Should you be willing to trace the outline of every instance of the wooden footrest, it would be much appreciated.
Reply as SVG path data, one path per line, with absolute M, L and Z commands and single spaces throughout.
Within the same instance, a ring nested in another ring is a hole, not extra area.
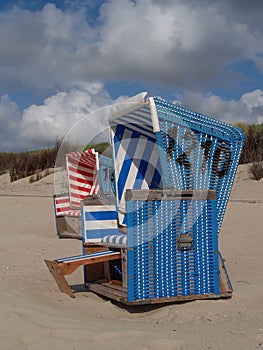
M 72 274 L 79 266 L 88 265 L 104 262 L 121 258 L 121 253 L 108 250 L 94 252 L 93 253 L 74 256 L 67 257 L 58 259 L 52 261 L 48 260 L 44 260 L 52 275 L 57 283 L 60 290 L 65 293 L 74 298 L 75 296 L 64 276 Z
M 118 259 L 120 257 L 120 253 L 108 250 L 105 250 L 101 251 L 91 253 L 74 256 L 72 256 L 58 259 L 54 260 L 59 263 L 67 263 L 65 264 L 73 263 L 77 263 L 81 265 L 84 265 L 96 263 L 110 260 L 114 259 Z

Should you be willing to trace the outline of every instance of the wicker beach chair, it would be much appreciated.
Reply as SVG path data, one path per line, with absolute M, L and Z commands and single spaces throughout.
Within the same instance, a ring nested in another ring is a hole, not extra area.
M 218 250 L 218 237 L 244 141 L 244 135 L 238 128 L 217 120 L 191 111 L 157 98 L 147 98 L 144 93 L 124 103 L 114 106 L 109 115 L 109 119 L 114 175 L 114 190 L 107 196 L 91 197 L 81 202 L 81 211 L 83 246 L 83 255 L 98 253 L 98 246 L 109 251 L 118 253 L 119 257 L 99 265 L 94 265 L 96 274 L 85 268 L 84 281 L 89 290 L 127 304 L 142 304 L 201 299 L 231 297 L 232 289 L 222 257 Z M 92 253 L 92 243 L 98 244 Z M 102 216 L 93 213 L 104 212 Z M 107 205 L 110 209 L 107 215 Z M 62 265 L 66 262 L 59 260 Z
M 73 238 L 82 239 L 81 228 L 81 201 L 87 197 L 101 193 L 106 193 L 111 191 L 112 183 L 110 176 L 112 172 L 112 163 L 111 159 L 103 155 L 98 154 L 94 149 L 89 149 L 82 152 L 73 152 L 66 154 L 66 163 L 68 183 L 68 193 L 55 195 L 53 197 L 57 234 L 61 238 Z

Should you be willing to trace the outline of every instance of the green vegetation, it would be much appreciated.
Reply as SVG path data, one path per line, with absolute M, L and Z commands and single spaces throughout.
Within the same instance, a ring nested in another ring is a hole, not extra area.
M 240 163 L 242 164 L 258 162 L 263 161 L 263 124 L 253 124 L 237 123 L 236 126 L 243 130 L 246 136 L 245 145 L 241 156 Z
M 36 179 L 35 175 L 32 175 L 29 179 L 29 183 L 32 183 L 36 181 Z
M 58 151 L 61 145 L 61 142 L 57 142 L 53 148 L 34 151 L 16 153 L 8 152 L 4 152 L 0 153 L 0 175 L 8 171 L 10 175 L 10 180 L 13 181 L 24 177 L 31 176 L 29 182 L 38 181 L 43 175 L 44 170 L 54 167 Z M 249 168 L 254 179 L 258 180 L 263 178 L 263 124 L 251 124 L 239 123 L 235 125 L 243 130 L 246 136 L 245 145 L 241 157 L 240 164 L 250 163 Z M 109 143 L 105 142 L 95 144 L 89 144 L 83 149 L 95 148 L 96 151 L 105 155 L 111 158 L 111 153 Z M 65 151 L 63 154 L 73 150 L 69 145 L 64 145 Z
M 263 124 L 253 124 L 237 123 L 236 126 L 243 130 L 246 136 L 245 144 L 243 150 L 240 161 L 240 164 L 253 163 L 249 167 L 252 177 L 256 180 L 260 180 L 263 176 Z
M 85 150 L 93 148 L 95 149 L 95 151 L 102 154 L 102 153 L 106 156 L 111 157 L 110 150 L 110 144 L 107 142 L 101 142 L 103 143 L 93 144 L 89 144 L 83 149 Z
M 14 153 L 9 152 L 7 153 L 0 153 L 0 175 L 8 171 L 10 175 L 10 180 L 11 182 L 27 176 L 33 175 L 42 171 L 46 169 L 54 167 L 58 150 L 58 145 L 53 148 L 35 151 L 24 152 Z M 32 177 L 30 182 L 36 181 L 34 176 Z
M 10 163 L 12 158 L 13 158 L 14 154 L 15 153 L 9 152 L 4 152 L 0 153 L 0 175 L 4 174 L 7 170 L 9 170 Z
M 250 171 L 252 175 L 255 180 L 261 180 L 259 179 L 263 178 L 263 166 L 262 162 L 254 162 L 253 164 L 249 166 Z

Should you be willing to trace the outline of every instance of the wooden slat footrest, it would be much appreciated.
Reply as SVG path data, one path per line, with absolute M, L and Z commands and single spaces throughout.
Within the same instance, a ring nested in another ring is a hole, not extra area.
M 104 262 L 121 258 L 121 253 L 108 250 L 96 252 L 80 255 L 63 258 L 57 259 L 53 261 L 48 260 L 44 260 L 52 275 L 57 283 L 60 290 L 65 293 L 72 297 L 76 297 L 75 296 L 64 276 L 72 274 L 79 266 L 88 265 Z
M 94 263 L 106 261 L 120 258 L 120 252 L 117 252 L 108 250 L 105 250 L 101 251 L 85 254 L 73 256 L 58 259 L 54 260 L 59 263 L 78 263 L 82 265 L 92 264 Z

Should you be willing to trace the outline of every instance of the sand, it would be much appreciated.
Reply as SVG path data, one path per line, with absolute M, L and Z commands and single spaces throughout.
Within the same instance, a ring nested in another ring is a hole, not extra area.
M 255 181 L 249 178 L 248 167 L 243 165 L 239 167 L 223 223 L 220 236 L 220 249 L 226 261 L 226 265 L 234 288 L 233 298 L 226 300 L 209 300 L 149 307 L 121 307 L 92 293 L 80 290 L 75 300 L 59 291 L 43 260 L 56 258 L 81 252 L 80 242 L 75 240 L 60 240 L 56 237 L 53 213 L 52 195 L 54 191 L 52 174 L 35 183 L 30 184 L 28 179 L 23 179 L 10 184 L 7 174 L 0 177 L 1 231 L 0 257 L 1 261 L 0 298 L 0 350 L 17 349 L 38 350 L 45 349 L 84 350 L 101 349 L 141 349 L 146 350 L 169 349 L 263 349 L 263 228 L 263 180 Z M 82 273 L 81 269 L 68 278 L 71 284 L 82 284 Z

